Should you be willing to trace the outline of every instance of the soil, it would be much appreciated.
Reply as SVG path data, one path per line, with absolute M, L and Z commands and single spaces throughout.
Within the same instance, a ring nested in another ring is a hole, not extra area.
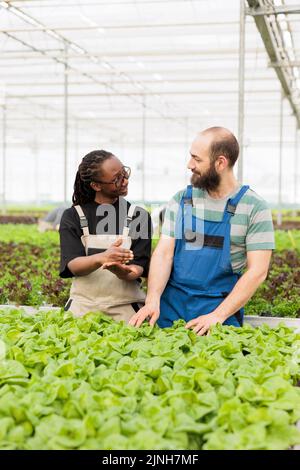
M 38 217 L 30 216 L 25 216 L 7 215 L 0 215 L 0 224 L 6 224 L 10 223 L 11 224 L 36 224 L 38 220 Z
M 295 229 L 300 230 L 300 221 L 283 221 L 281 225 L 279 226 L 278 226 L 276 221 L 273 221 L 275 230 L 276 229 L 285 230 L 291 230 Z

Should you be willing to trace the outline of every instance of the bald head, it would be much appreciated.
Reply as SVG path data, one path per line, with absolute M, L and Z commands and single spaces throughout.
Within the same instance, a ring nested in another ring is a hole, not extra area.
M 196 139 L 204 139 L 208 142 L 208 147 L 211 160 L 214 161 L 221 155 L 225 156 L 228 160 L 230 167 L 233 167 L 238 157 L 239 153 L 239 146 L 238 142 L 236 138 L 228 129 L 221 127 L 211 127 L 197 134 Z

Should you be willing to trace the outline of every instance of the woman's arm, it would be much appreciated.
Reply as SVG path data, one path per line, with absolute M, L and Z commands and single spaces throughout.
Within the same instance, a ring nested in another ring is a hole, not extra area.
M 102 253 L 100 253 L 88 256 L 84 256 L 75 258 L 69 262 L 67 266 L 72 273 L 76 276 L 82 276 L 87 275 L 98 269 L 103 265 L 107 263 L 124 263 L 133 259 L 133 253 L 131 250 L 125 249 L 120 246 L 122 243 L 122 239 L 120 238 L 110 247 Z
M 111 263 L 107 263 L 103 265 L 103 269 L 107 269 L 117 276 L 120 279 L 124 280 L 131 281 L 135 280 L 139 278 L 143 275 L 144 268 L 141 266 L 133 264 L 127 265 L 116 263 L 118 264 Z

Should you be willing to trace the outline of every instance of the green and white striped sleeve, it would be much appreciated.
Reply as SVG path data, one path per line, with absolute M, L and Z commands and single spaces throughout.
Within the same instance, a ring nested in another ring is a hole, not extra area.
M 164 220 L 161 233 L 164 235 L 174 238 L 175 238 L 176 222 L 177 219 L 180 202 L 181 199 L 183 194 L 183 191 L 178 191 L 180 192 L 176 193 L 168 203 L 166 209 Z
M 250 217 L 250 223 L 247 231 L 246 240 L 246 251 L 267 250 L 271 250 L 275 249 L 275 243 L 274 230 L 271 211 L 268 206 L 266 202 L 262 199 L 257 199 L 251 212 Z

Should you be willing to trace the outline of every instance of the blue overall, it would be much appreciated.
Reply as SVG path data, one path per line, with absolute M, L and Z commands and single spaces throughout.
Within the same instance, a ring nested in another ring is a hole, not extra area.
M 232 290 L 240 277 L 239 273 L 233 273 L 230 254 L 230 220 L 233 215 L 240 200 L 250 186 L 243 186 L 235 196 L 227 201 L 221 222 L 217 222 L 201 219 L 192 214 L 193 201 L 192 196 L 192 186 L 189 184 L 181 200 L 176 223 L 176 240 L 172 271 L 167 285 L 161 297 L 160 314 L 158 324 L 161 328 L 172 326 L 173 322 L 179 319 L 183 319 L 187 322 L 199 316 L 211 313 L 222 303 L 224 299 Z M 243 322 L 243 308 L 222 323 L 227 325 L 242 326 Z

